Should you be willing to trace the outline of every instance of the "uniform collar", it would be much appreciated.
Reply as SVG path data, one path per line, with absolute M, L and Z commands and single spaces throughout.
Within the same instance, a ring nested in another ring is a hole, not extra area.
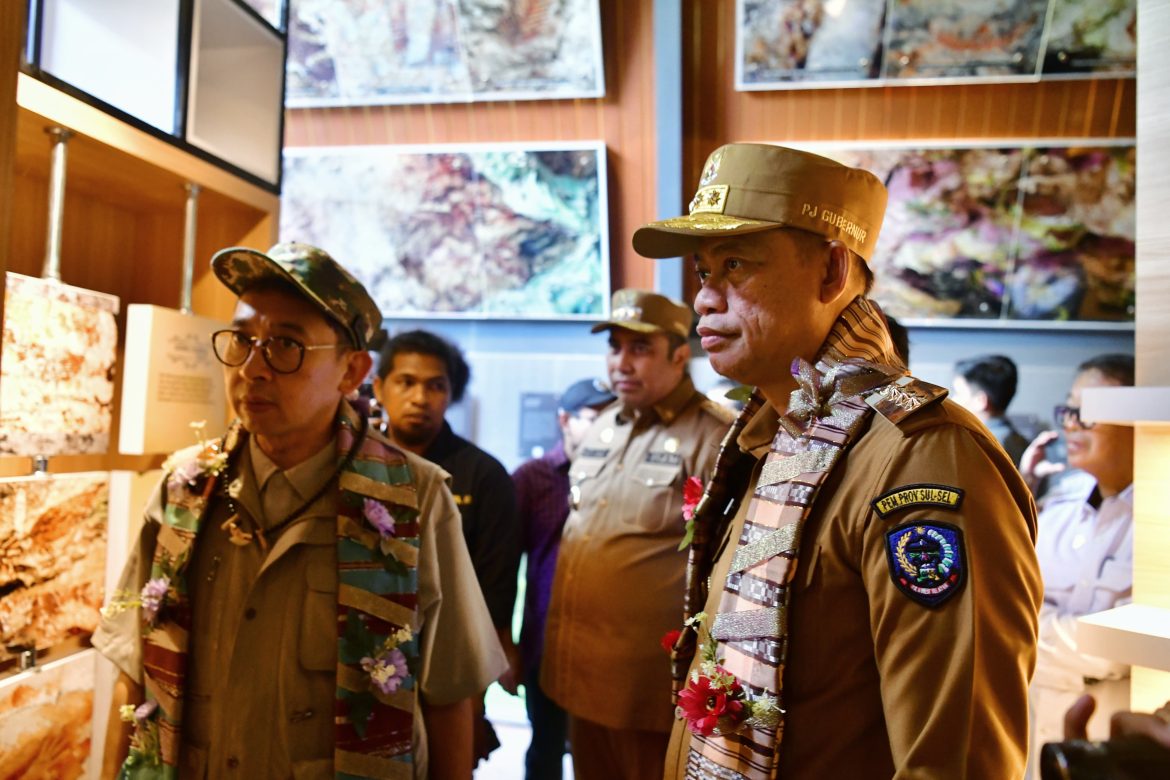
M 302 462 L 288 469 L 283 470 L 283 475 L 301 501 L 306 500 L 320 489 L 323 482 L 331 476 L 336 465 L 336 437 L 332 437 L 325 446 Z M 248 440 L 249 455 L 257 493 L 262 493 L 271 478 L 282 471 L 260 448 L 254 436 L 250 436 Z
M 773 406 L 769 403 L 765 402 L 752 418 L 746 424 L 737 439 L 737 444 L 743 452 L 751 452 L 757 458 L 766 455 L 780 427 L 778 414 Z
M 679 383 L 663 398 L 646 410 L 641 411 L 623 406 L 618 415 L 618 423 L 644 419 L 652 412 L 663 424 L 668 425 L 683 411 L 696 393 L 693 382 L 689 374 L 684 374 Z

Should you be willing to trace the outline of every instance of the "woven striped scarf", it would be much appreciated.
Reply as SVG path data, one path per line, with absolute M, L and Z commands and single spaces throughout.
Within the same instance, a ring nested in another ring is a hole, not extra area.
M 766 724 L 745 725 L 732 734 L 692 737 L 685 777 L 727 780 L 770 780 L 775 777 L 783 734 L 783 674 L 788 635 L 787 612 L 790 606 L 790 578 L 795 571 L 801 532 L 823 482 L 873 413 L 866 398 L 905 375 L 905 369 L 895 354 L 883 318 L 876 306 L 859 297 L 843 312 L 827 338 L 815 366 L 797 360 L 792 369 L 798 384 L 760 471 L 728 572 L 719 607 L 710 629 L 724 668 L 736 677 L 751 699 L 770 697 L 779 702 L 779 713 Z M 743 472 L 743 453 L 730 443 L 761 404 L 756 393 L 727 440 L 715 473 Z M 703 531 L 703 522 L 696 522 L 696 537 L 707 548 L 691 554 L 690 565 L 700 565 L 718 531 Z M 690 639 L 682 639 L 675 655 L 676 691 L 679 666 L 684 670 L 691 659 L 676 657 L 694 651 L 693 630 Z M 706 602 L 706 594 L 700 585 L 687 598 L 688 619 Z M 728 486 L 717 482 L 708 488 L 708 503 L 725 503 Z M 700 569 L 687 583 L 706 578 Z M 696 513 L 706 509 L 701 501 Z
M 417 688 L 413 670 L 417 669 L 419 648 L 417 604 L 419 541 L 418 503 L 410 469 L 402 453 L 364 434 L 364 424 L 354 409 L 343 402 L 336 431 L 339 463 L 362 437 L 338 478 L 337 558 L 338 568 L 338 652 L 334 763 L 337 777 L 412 778 L 413 711 L 417 704 Z M 192 628 L 186 577 L 193 547 L 230 468 L 214 475 L 201 473 L 208 452 L 192 450 L 189 458 L 176 460 L 166 477 L 167 502 L 152 563 L 151 580 L 167 580 L 167 594 L 156 617 L 143 628 L 143 658 L 148 717 L 138 721 L 134 743 L 119 778 L 177 779 L 189 632 Z M 386 641 L 407 628 L 413 637 L 395 646 L 409 671 L 392 694 L 380 691 L 361 661 L 380 655 Z M 248 436 L 236 421 L 215 450 L 232 463 Z M 373 512 L 383 517 L 379 506 L 394 520 L 393 536 L 382 535 L 368 519 Z

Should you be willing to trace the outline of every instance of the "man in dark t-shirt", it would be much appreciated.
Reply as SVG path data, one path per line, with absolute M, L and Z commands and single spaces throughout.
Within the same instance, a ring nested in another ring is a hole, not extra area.
M 509 660 L 509 670 L 498 680 L 504 689 L 515 695 L 520 679 L 520 656 L 511 636 L 511 621 L 516 595 L 518 570 L 521 551 L 521 533 L 513 484 L 505 468 L 494 457 L 453 432 L 444 416 L 450 404 L 461 401 L 470 377 L 470 369 L 458 347 L 429 331 L 415 330 L 398 334 L 388 339 L 382 348 L 373 391 L 386 412 L 389 433 L 396 444 L 444 468 L 451 476 L 451 491 L 461 514 L 464 535 L 475 572 L 502 646 Z M 482 717 L 482 706 L 476 737 L 477 755 L 483 759 L 499 744 L 489 723 Z

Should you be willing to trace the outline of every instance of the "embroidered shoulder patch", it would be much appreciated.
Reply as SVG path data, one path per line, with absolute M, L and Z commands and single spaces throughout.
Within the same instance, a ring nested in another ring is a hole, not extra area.
M 898 487 L 883 494 L 872 501 L 871 505 L 879 516 L 883 519 L 895 511 L 920 506 L 930 506 L 957 511 L 963 502 L 964 490 L 952 486 L 921 483 L 916 483 Z
M 961 530 L 955 526 L 931 521 L 903 525 L 888 531 L 886 549 L 891 577 L 897 588 L 912 600 L 928 607 L 936 607 L 961 590 L 966 578 L 966 563 Z
M 911 376 L 904 376 L 896 381 L 886 385 L 866 398 L 866 402 L 880 414 L 895 424 L 946 396 L 948 392 L 945 388 L 928 383 Z

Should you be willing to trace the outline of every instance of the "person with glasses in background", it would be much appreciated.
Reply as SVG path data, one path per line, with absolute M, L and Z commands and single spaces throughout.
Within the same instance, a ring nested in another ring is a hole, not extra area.
M 306 244 L 286 243 L 264 252 L 236 247 L 216 253 L 211 266 L 219 280 L 238 296 L 232 327 L 214 333 L 212 340 L 236 419 L 221 437 L 174 454 L 164 466 L 166 475 L 147 504 L 141 536 L 92 643 L 118 667 L 102 777 L 284 777 L 471 778 L 473 699 L 507 667 L 463 539 L 459 513 L 441 469 L 389 443 L 348 401 L 373 366 L 368 344 L 383 317 L 363 286 L 326 253 Z
M 1076 637 L 1076 618 L 1127 603 L 1132 597 L 1133 527 L 1133 431 L 1130 427 L 1084 422 L 1079 415 L 1083 391 L 1088 388 L 1134 385 L 1134 357 L 1123 354 L 1104 354 L 1080 364 L 1065 403 L 1054 409 L 1054 421 L 1066 440 L 1069 467 L 1085 472 L 1093 480 L 1078 492 L 1062 491 L 1041 502 L 1037 548 L 1044 584 L 1044 600 L 1041 608 L 1037 666 L 1029 693 L 1032 725 L 1030 777 L 1038 777 L 1040 746 L 1061 739 L 1065 712 L 1082 694 L 1092 693 L 1105 713 L 1129 708 L 1129 666 L 1079 652 Z M 1059 434 L 1048 432 L 1038 437 L 1024 454 L 1020 467 L 1027 482 L 1037 484 L 1036 472 L 1045 472 L 1044 451 Z M 1108 719 L 1100 718 L 1089 723 L 1089 737 L 1102 740 L 1108 736 Z

